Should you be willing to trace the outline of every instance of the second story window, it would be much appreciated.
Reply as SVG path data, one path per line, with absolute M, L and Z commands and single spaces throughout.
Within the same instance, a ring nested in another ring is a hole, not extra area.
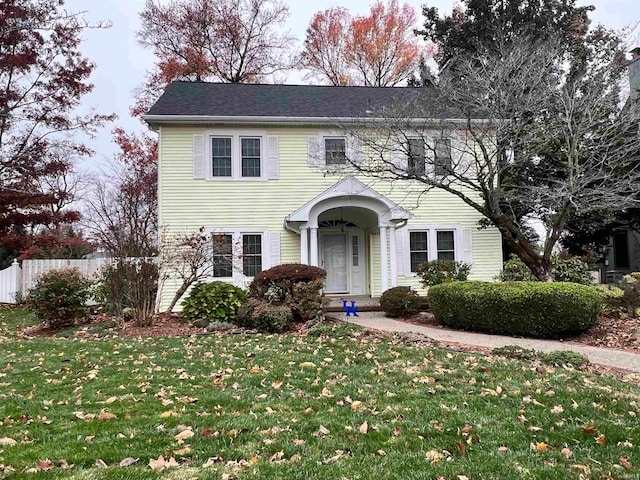
M 434 171 L 436 175 L 448 175 L 452 170 L 451 141 L 450 139 L 437 139 L 435 143 L 435 154 Z
M 407 151 L 408 155 L 407 170 L 409 174 L 418 175 L 425 175 L 425 145 L 422 138 L 409 138 L 407 142 Z
M 326 165 L 342 165 L 346 164 L 346 138 L 324 138 L 325 155 L 325 159 Z
M 232 137 L 214 137 L 211 139 L 212 153 L 212 177 L 232 177 Z
M 260 166 L 261 162 L 261 149 L 260 138 L 241 138 L 241 177 L 261 177 L 261 170 Z

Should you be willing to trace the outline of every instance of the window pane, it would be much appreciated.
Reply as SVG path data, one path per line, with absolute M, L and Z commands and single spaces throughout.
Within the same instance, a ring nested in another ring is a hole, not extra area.
M 417 272 L 417 268 L 420 264 L 428 261 L 428 232 L 424 231 L 422 232 L 410 232 L 410 254 L 411 272 Z
M 233 277 L 232 266 L 232 236 L 229 234 L 215 234 L 212 236 L 213 246 L 213 277 Z
M 243 177 L 260 177 L 260 138 L 241 138 L 242 174 Z
M 359 249 L 358 236 L 352 236 L 352 264 L 355 268 L 359 266 Z
M 436 140 L 435 147 L 435 175 L 446 175 L 450 172 L 452 167 L 451 150 L 451 143 L 450 139 L 440 139 Z
M 344 138 L 325 138 L 325 159 L 327 165 L 338 165 L 346 163 L 346 142 Z
M 225 137 L 219 138 L 212 138 L 212 175 L 215 177 L 232 177 L 231 165 L 232 163 L 231 156 L 231 138 Z
M 455 246 L 454 231 L 436 231 L 437 237 L 437 256 L 439 260 L 455 260 Z
M 627 231 L 621 233 L 617 233 L 613 235 L 614 264 L 614 268 L 629 268 L 630 264 L 629 258 L 628 237 Z
M 253 276 L 262 271 L 262 236 L 259 234 L 248 234 L 243 236 L 243 274 L 247 276 Z
M 422 138 L 410 138 L 408 141 L 408 172 L 418 175 L 421 175 L 425 173 L 425 146 Z

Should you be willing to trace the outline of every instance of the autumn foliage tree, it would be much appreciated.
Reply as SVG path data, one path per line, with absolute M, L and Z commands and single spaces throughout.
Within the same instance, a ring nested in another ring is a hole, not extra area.
M 294 64 L 291 50 L 294 39 L 290 34 L 279 30 L 289 16 L 288 7 L 280 0 L 173 0 L 169 2 L 147 0 L 144 10 L 140 13 L 142 26 L 138 34 L 138 40 L 141 45 L 152 49 L 157 58 L 155 69 L 148 74 L 145 84 L 141 87 L 133 113 L 139 115 L 146 112 L 167 84 L 174 80 L 201 81 L 215 81 L 238 83 L 265 81 L 271 75 L 290 69 Z
M 54 182 L 42 182 L 44 178 L 55 179 L 69 175 L 73 168 L 73 159 L 90 154 L 90 149 L 73 137 L 78 132 L 94 134 L 110 117 L 91 112 L 85 115 L 75 115 L 74 110 L 93 87 L 87 80 L 95 66 L 79 52 L 83 31 L 89 27 L 80 16 L 63 11 L 64 0 L 0 0 L 0 250 L 10 254 L 28 247 L 42 228 L 52 228 L 77 221 L 80 213 L 69 208 L 50 208 L 54 205 L 67 204 L 70 192 Z
M 416 37 L 413 32 L 416 21 L 416 14 L 414 9 L 406 3 L 400 6 L 397 0 L 389 0 L 386 5 L 379 1 L 372 6 L 368 15 L 353 17 L 346 8 L 334 7 L 315 14 L 307 30 L 303 51 L 300 58 L 300 65 L 311 73 L 308 75 L 336 85 L 395 86 L 407 79 L 414 73 L 419 64 L 421 51 Z

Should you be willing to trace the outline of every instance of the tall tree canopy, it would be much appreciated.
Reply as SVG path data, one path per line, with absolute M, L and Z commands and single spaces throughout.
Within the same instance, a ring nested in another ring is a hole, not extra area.
M 156 0 L 147 0 L 144 9 L 140 14 L 142 25 L 137 37 L 140 44 L 153 50 L 157 58 L 155 68 L 148 76 L 144 86 L 140 90 L 133 113 L 137 115 L 145 113 L 167 84 L 174 80 L 213 81 L 240 83 L 265 81 L 272 75 L 292 68 L 294 64 L 292 49 L 294 39 L 288 31 L 280 31 L 289 14 L 288 8 L 282 0 L 173 0 L 167 3 Z
M 308 26 L 301 59 L 301 66 L 310 71 L 310 76 L 326 81 L 333 85 L 395 86 L 410 77 L 417 69 L 421 57 L 417 39 L 413 32 L 416 21 L 416 14 L 413 8 L 407 4 L 399 5 L 398 0 L 389 0 L 386 5 L 379 1 L 372 6 L 368 15 L 352 17 L 346 8 L 335 7 L 316 13 Z
M 88 155 L 91 151 L 74 136 L 81 131 L 92 135 L 112 117 L 91 113 L 76 116 L 74 109 L 79 106 L 83 97 L 94 88 L 87 80 L 95 66 L 79 52 L 83 30 L 88 26 L 79 15 L 70 14 L 63 10 L 64 0 L 0 0 L 0 248 L 10 253 L 27 248 L 41 228 L 54 228 L 77 220 L 80 213 L 64 207 L 69 201 L 72 192 L 65 188 L 67 183 L 54 180 L 71 174 L 74 159 Z

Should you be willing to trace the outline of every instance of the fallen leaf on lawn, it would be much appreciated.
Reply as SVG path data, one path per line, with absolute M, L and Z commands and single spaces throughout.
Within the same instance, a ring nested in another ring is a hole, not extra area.
M 296 445 L 298 446 L 303 445 L 307 442 L 306 441 L 301 439 L 293 439 L 292 442 Z
M 300 461 L 302 457 L 298 454 L 294 454 L 290 459 L 290 462 L 295 462 Z
M 207 428 L 203 428 L 200 433 L 201 436 L 204 437 L 209 437 L 213 435 L 213 431 L 211 429 Z
M 272 455 L 268 460 L 269 463 L 272 463 L 280 460 L 284 457 L 284 453 L 283 451 L 279 451 Z
M 433 464 L 435 464 L 445 457 L 445 455 L 441 452 L 440 451 L 435 449 L 430 449 L 432 450 L 427 451 L 425 455 L 425 458 Z
M 632 471 L 633 469 L 631 464 L 629 461 L 629 457 L 626 455 L 624 455 L 620 457 L 620 462 L 623 467 L 628 471 Z
M 504 452 L 508 451 L 508 447 L 504 446 L 500 446 L 499 448 L 498 446 L 498 451 L 500 452 Z
M 299 364 L 299 365 L 301 369 L 312 369 L 316 368 L 316 365 L 312 362 L 303 362 Z
M 283 384 L 283 382 L 281 381 L 274 381 L 272 384 L 272 388 L 276 389 L 280 389 Z
M 563 413 L 564 411 L 562 405 L 555 405 L 551 410 L 552 413 L 555 414 Z
M 211 457 L 203 464 L 202 468 L 208 468 L 217 463 L 221 463 L 224 462 L 223 458 L 218 456 L 213 456 L 215 457 Z
M 0 446 L 12 446 L 17 444 L 17 441 L 11 438 L 3 437 L 1 438 L 0 439 Z
M 366 420 L 359 428 L 360 433 L 364 435 L 366 435 L 368 432 L 368 423 Z
M 165 411 L 160 414 L 160 418 L 164 418 L 177 417 L 178 415 L 176 412 L 172 411 Z
M 571 466 L 574 470 L 575 469 L 582 471 L 583 473 L 588 475 L 591 471 L 589 466 L 585 465 L 577 464 L 575 464 Z
M 94 464 L 96 467 L 101 468 L 106 468 L 108 467 L 106 463 L 101 459 L 97 459 Z
M 127 467 L 132 465 L 138 462 L 139 460 L 139 458 L 126 457 L 126 458 L 122 460 L 119 464 L 120 467 Z
M 587 425 L 582 428 L 583 433 L 588 434 L 592 434 L 596 433 L 597 429 L 593 426 L 589 425 Z
M 56 462 L 58 466 L 59 467 L 65 470 L 72 469 L 74 466 L 74 464 L 67 464 L 69 463 L 65 460 L 67 459 L 60 459 Z
M 457 476 L 458 480 L 469 480 L 469 478 L 465 475 L 459 475 Z
M 328 388 L 324 387 L 322 390 L 321 395 L 319 396 L 328 398 L 333 397 L 333 396 Z
M 110 404 L 115 402 L 117 400 L 117 396 L 112 396 L 103 402 L 102 403 L 106 404 Z
M 362 402 L 356 400 L 351 403 L 351 410 L 354 411 L 358 410 L 358 409 L 362 404 Z
M 463 442 L 457 441 L 456 440 L 455 444 L 461 456 L 465 456 L 466 452 L 466 446 Z
M 393 432 L 393 436 L 398 437 L 400 435 L 401 431 L 399 427 L 395 427 Z
M 341 450 L 336 450 L 334 455 L 328 458 L 323 461 L 324 464 L 329 464 L 334 463 L 339 460 L 343 455 L 344 457 L 344 452 Z
M 330 432 L 327 428 L 322 425 L 320 425 L 318 431 L 314 433 L 314 436 L 328 435 Z
M 176 441 L 182 441 L 189 438 L 193 437 L 195 435 L 193 431 L 190 429 L 186 429 L 175 435 L 175 437 L 174 437 Z
M 55 466 L 50 460 L 41 460 L 36 463 L 36 469 L 39 471 L 47 471 L 52 469 L 56 467 Z
M 566 447 L 561 449 L 561 454 L 565 456 L 567 458 L 571 457 L 573 453 L 569 448 Z
M 109 420 L 117 418 L 118 417 L 114 414 L 110 412 L 101 412 L 99 415 L 99 419 L 102 420 Z
M 176 450 L 174 450 L 174 454 L 176 455 L 183 456 L 187 455 L 191 453 L 191 449 L 189 445 L 188 445 Z
M 530 425 L 529 430 L 535 432 L 541 431 L 544 430 L 540 427 L 535 426 L 531 426 Z
M 385 451 L 381 449 L 380 449 L 378 450 L 377 451 L 378 455 L 383 457 L 387 455 Z
M 165 460 L 161 454 L 157 459 L 150 459 L 149 465 L 152 470 L 162 470 L 168 468 L 172 468 L 179 467 L 179 465 L 173 456 L 168 459 L 170 460 Z
M 595 438 L 595 442 L 601 445 L 606 445 L 607 442 L 606 437 L 604 434 L 602 434 Z
M 534 444 L 531 444 L 533 450 L 540 451 L 546 451 L 548 450 L 548 446 L 546 443 L 542 442 L 538 442 Z
M 85 437 L 85 441 L 88 443 L 92 442 L 95 439 L 95 435 L 89 435 Z

